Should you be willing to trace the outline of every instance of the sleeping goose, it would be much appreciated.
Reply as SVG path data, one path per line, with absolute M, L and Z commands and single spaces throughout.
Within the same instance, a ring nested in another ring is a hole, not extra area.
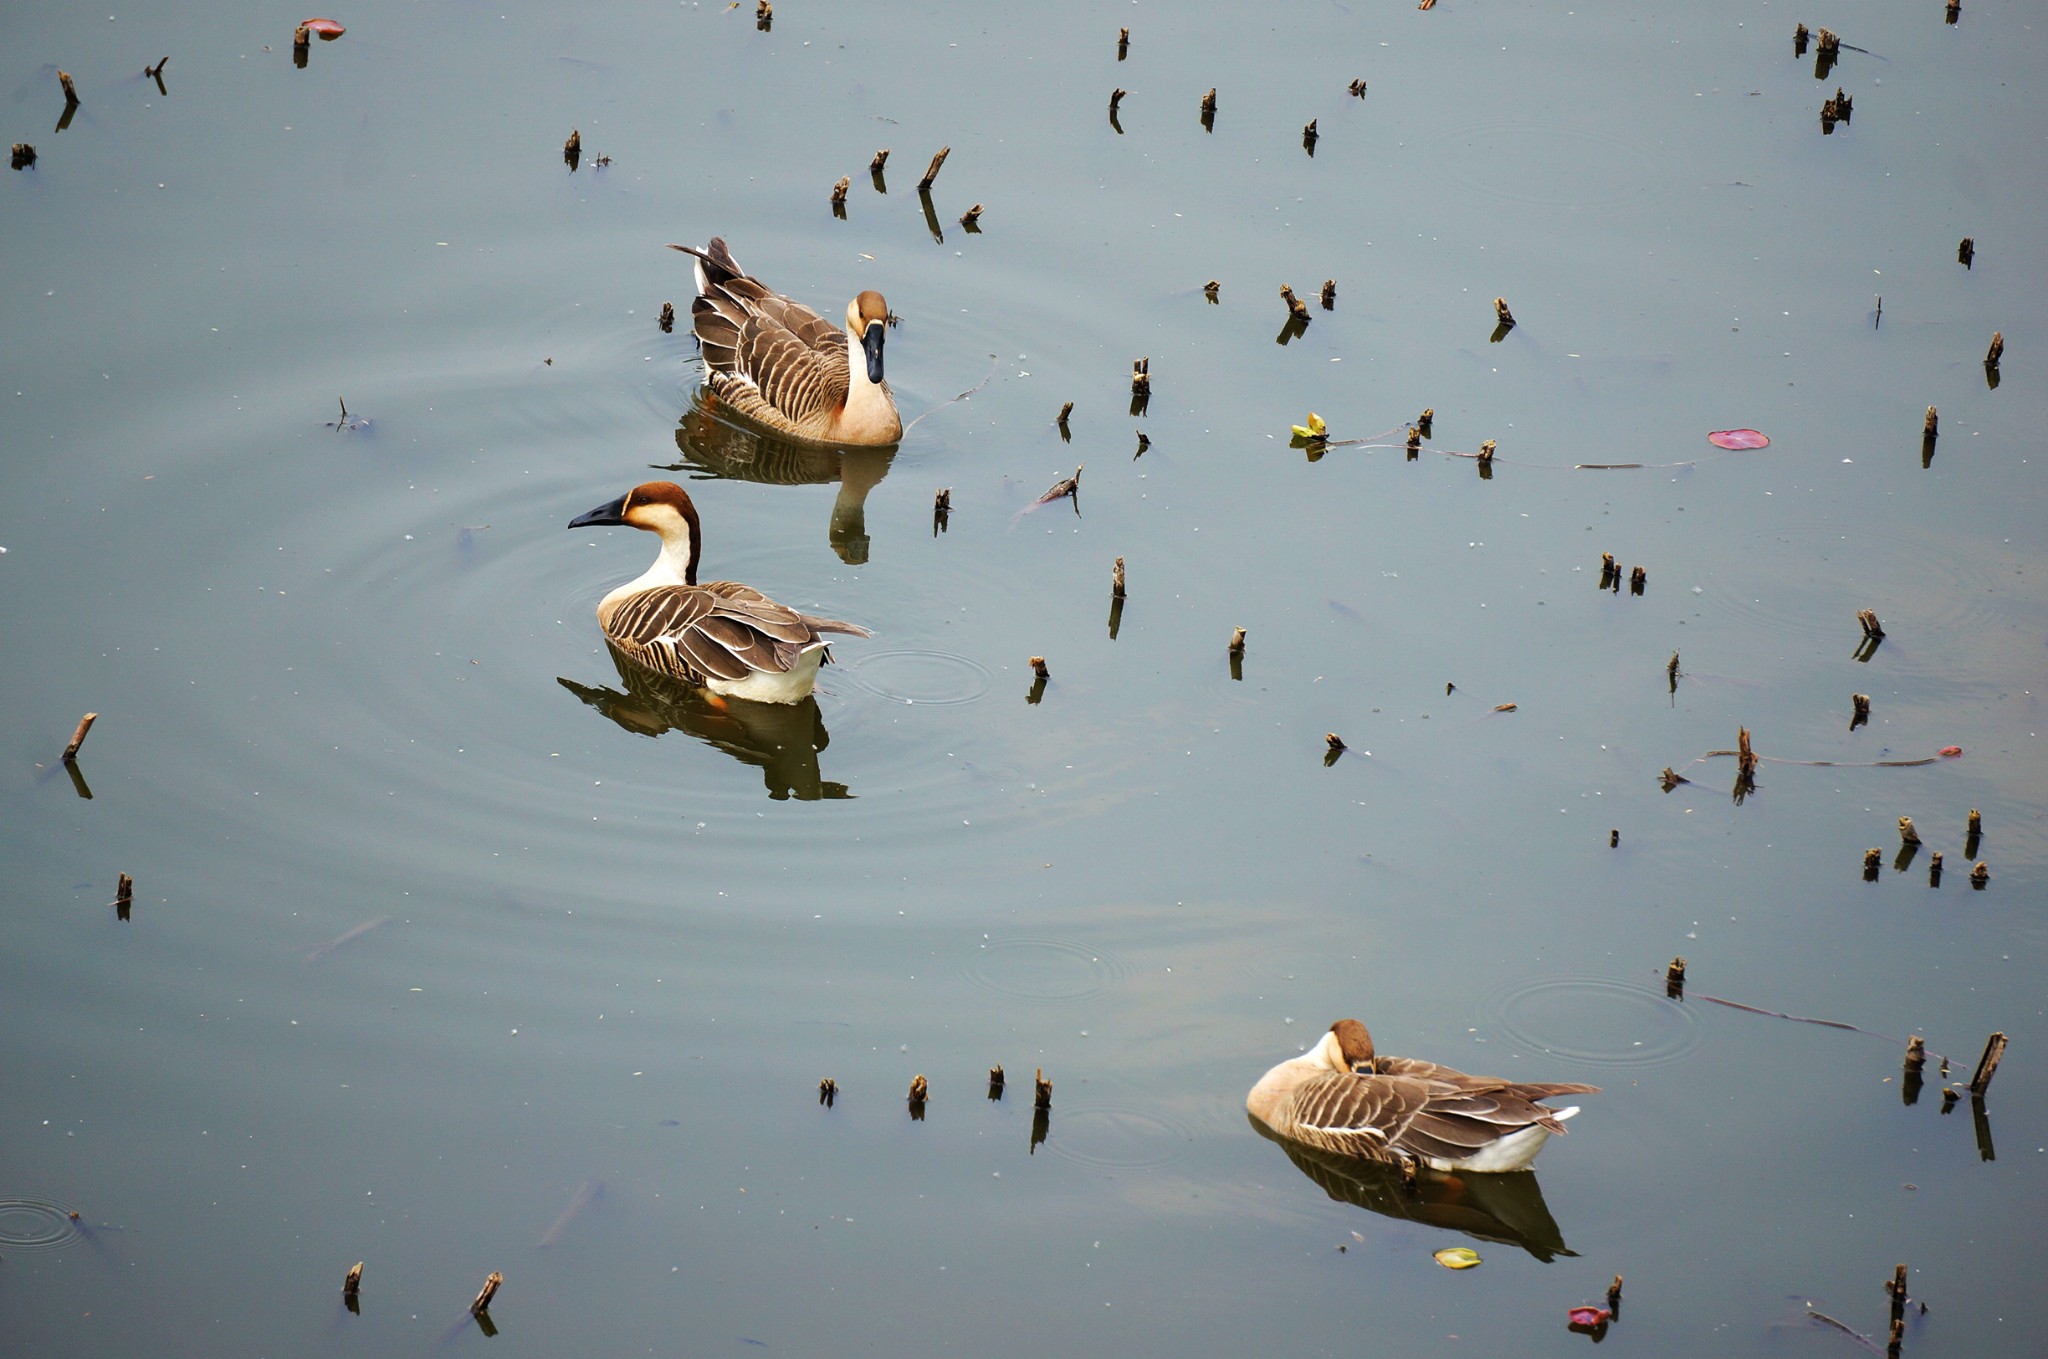
M 883 371 L 883 353 L 888 307 L 880 292 L 864 290 L 847 305 L 843 330 L 799 302 L 774 292 L 744 272 L 721 237 L 713 237 L 706 247 L 671 245 L 694 257 L 698 294 L 692 306 L 693 325 L 705 359 L 707 388 L 739 415 L 788 436 L 819 443 L 884 446 L 900 439 L 903 426 Z M 855 350 L 864 361 L 848 362 Z
M 1597 1087 L 1571 1083 L 1529 1084 L 1470 1075 L 1435 1063 L 1376 1055 L 1366 1026 L 1354 1019 L 1339 1020 L 1311 1051 L 1276 1065 L 1259 1080 L 1247 1097 L 1247 1112 L 1281 1136 L 1326 1151 L 1381 1162 L 1419 1162 L 1442 1171 L 1500 1172 L 1527 1169 L 1551 1134 L 1564 1132 L 1563 1122 L 1578 1109 L 1554 1110 L 1535 1102 L 1551 1096 L 1597 1092 Z
M 811 616 L 766 598 L 754 588 L 728 580 L 698 584 L 697 567 L 701 548 L 698 513 L 686 491 L 670 481 L 647 482 L 571 520 L 568 526 L 627 525 L 659 534 L 662 548 L 647 572 L 603 596 L 597 611 L 602 630 L 622 655 L 659 674 L 699 685 L 719 695 L 776 703 L 797 703 L 812 693 L 818 669 L 827 658 L 825 632 L 869 636 L 865 629 L 846 622 Z

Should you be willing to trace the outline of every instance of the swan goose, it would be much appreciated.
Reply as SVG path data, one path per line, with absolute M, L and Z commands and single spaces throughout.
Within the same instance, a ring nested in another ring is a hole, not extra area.
M 692 306 L 693 325 L 705 360 L 707 389 L 739 415 L 779 433 L 811 442 L 871 446 L 899 441 L 904 427 L 884 375 L 883 356 L 888 307 L 880 292 L 865 290 L 847 304 L 843 330 L 799 302 L 774 292 L 744 272 L 721 237 L 713 237 L 706 247 L 670 245 L 694 257 L 698 294 Z M 848 362 L 857 349 L 864 361 Z
M 1312 1050 L 1274 1066 L 1252 1087 L 1246 1110 L 1278 1135 L 1322 1150 L 1379 1162 L 1419 1162 L 1441 1171 L 1503 1172 L 1527 1169 L 1551 1134 L 1564 1132 L 1563 1121 L 1579 1111 L 1575 1107 L 1556 1111 L 1536 1102 L 1555 1095 L 1597 1093 L 1597 1086 L 1569 1083 L 1533 1084 L 1473 1076 L 1435 1063 L 1376 1055 L 1367 1027 L 1355 1019 L 1339 1020 Z
M 718 695 L 782 704 L 798 703 L 812 693 L 819 668 L 828 657 L 825 632 L 869 636 L 864 627 L 807 614 L 770 600 L 748 585 L 727 581 L 697 582 L 701 544 L 698 513 L 686 490 L 670 481 L 645 482 L 619 498 L 575 517 L 567 526 L 626 525 L 656 533 L 662 541 L 656 560 L 644 574 L 606 593 L 596 609 L 601 628 L 620 653 L 653 672 L 701 686 Z

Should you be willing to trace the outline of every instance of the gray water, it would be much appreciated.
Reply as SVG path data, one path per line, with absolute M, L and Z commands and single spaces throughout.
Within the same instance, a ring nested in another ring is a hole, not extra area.
M 290 18 L 252 6 L 0 14 L 0 112 L 39 160 L 0 181 L 0 746 L 0 1091 L 0 1326 L 19 1353 L 1240 1353 L 1580 1352 L 1565 1312 L 1628 1277 L 1614 1342 L 1669 1356 L 1857 1353 L 1807 1305 L 1882 1339 L 1892 1265 L 1913 1266 L 1908 1353 L 2035 1355 L 2048 1315 L 2034 1272 L 2048 1171 L 2043 671 L 2043 31 L 2026 5 L 1792 11 L 1776 6 L 816 6 L 785 0 L 768 31 L 722 3 L 563 11 L 362 3 L 295 68 Z M 1443 1209 L 1298 1166 L 1242 1113 L 1256 1076 L 1353 1013 L 1391 1050 L 1512 1076 L 1602 1085 L 1538 1168 L 1551 1245 L 1502 1224 L 1483 1182 Z M 591 612 L 652 543 L 565 521 L 655 475 L 686 481 L 704 517 L 706 570 L 874 630 L 839 646 L 815 705 L 763 721 L 622 682 Z M 692 340 L 655 324 L 691 287 L 679 243 L 717 234 L 765 281 L 828 312 L 873 286 L 898 312 L 888 371 L 913 428 L 894 454 L 806 455 L 705 419 Z M 1900 1099 L 1906 1034 L 1968 1070 L 1993 1029 L 2013 1043 L 1982 1111 Z M 1791 48 L 1797 18 L 1852 45 L 1824 82 Z M 1768 761 L 1739 805 L 1726 757 L 1741 725 Z M 1310 460 L 1287 436 L 1314 409 L 1347 445 Z M 1649 573 L 1643 596 L 1597 589 L 1602 551 Z M 102 714 L 78 761 L 87 801 L 56 759 L 82 711 Z M 1866 1028 L 1892 1041 L 1713 1006 L 1702 995 Z M 463 1312 L 490 1271 L 504 1273 L 488 1342 Z M 1976 807 L 1991 884 L 1971 891 L 1962 825 Z M 935 241 L 914 183 L 941 144 L 953 150 L 932 191 Z M 1759 428 L 1768 450 L 1720 452 L 1706 432 Z M 1032 500 L 1085 462 L 1078 507 Z M 1855 114 L 1823 137 L 1818 106 L 1840 84 Z M 1029 1103 L 1037 1068 L 1056 1085 L 1042 1142 Z M 1280 283 L 1310 299 L 1309 328 L 1288 335 Z M 1424 406 L 1437 414 L 1420 459 L 1398 447 Z M 341 1310 L 341 1275 L 366 1261 L 360 1315 Z M 1133 418 L 1128 372 L 1145 355 L 1154 395 Z M 1131 584 L 1112 634 L 1109 570 L 1121 555 Z M 1689 999 L 1663 996 L 1671 957 L 1689 959 Z M 1890 634 L 1859 663 L 1860 607 Z M 1927 845 L 1896 870 L 1901 814 Z M 62 130 L 61 66 L 84 98 Z M 1521 324 L 1493 343 L 1495 295 Z

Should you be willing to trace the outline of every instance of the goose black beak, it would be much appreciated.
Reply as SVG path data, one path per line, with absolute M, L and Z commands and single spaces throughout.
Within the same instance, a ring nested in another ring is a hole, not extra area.
M 862 336 L 861 345 L 865 356 L 867 373 L 870 382 L 878 385 L 884 380 L 883 353 L 885 334 L 885 327 L 882 321 L 877 320 L 869 323 Z
M 611 501 L 583 513 L 572 519 L 567 526 L 571 528 L 588 526 L 619 525 L 624 523 L 622 516 L 627 497 L 623 495 Z

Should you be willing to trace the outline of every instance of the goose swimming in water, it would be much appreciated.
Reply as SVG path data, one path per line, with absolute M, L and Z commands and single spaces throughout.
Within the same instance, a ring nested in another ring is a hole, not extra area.
M 671 482 L 648 482 L 571 520 L 568 526 L 625 525 L 657 533 L 662 545 L 654 564 L 639 577 L 610 591 L 597 606 L 601 629 L 622 655 L 658 674 L 700 685 L 716 694 L 773 703 L 797 703 L 813 692 L 817 671 L 827 658 L 826 632 L 868 637 L 867 630 L 851 623 L 808 615 L 768 599 L 752 587 L 729 581 L 697 582 L 701 543 L 698 513 L 686 490 Z
M 704 356 L 707 388 L 737 414 L 784 435 L 813 442 L 872 446 L 899 441 L 904 427 L 884 375 L 883 356 L 888 307 L 880 292 L 864 290 L 848 304 L 842 329 L 799 302 L 774 292 L 743 271 L 721 237 L 713 237 L 706 247 L 670 246 L 694 257 L 698 294 L 692 306 L 693 326 Z
M 1273 1066 L 1253 1087 L 1247 1098 L 1247 1112 L 1281 1136 L 1329 1152 L 1382 1162 L 1418 1162 L 1443 1171 L 1501 1172 L 1527 1169 L 1550 1135 L 1565 1132 L 1563 1121 L 1579 1111 L 1575 1107 L 1556 1111 L 1536 1102 L 1557 1095 L 1597 1093 L 1597 1087 L 1572 1083 L 1530 1084 L 1470 1075 L 1435 1063 L 1377 1055 L 1366 1027 L 1355 1019 L 1339 1020 L 1311 1051 Z

